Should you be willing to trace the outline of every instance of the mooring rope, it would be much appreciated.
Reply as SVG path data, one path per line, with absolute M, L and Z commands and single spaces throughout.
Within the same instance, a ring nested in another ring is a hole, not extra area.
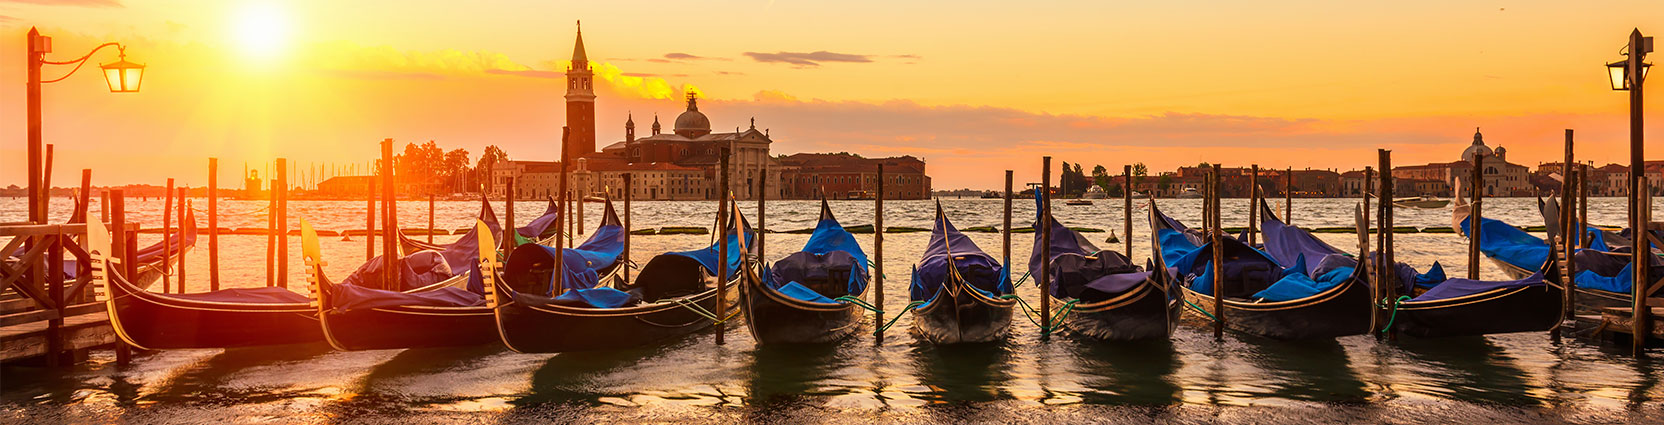
M 1183 299 L 1184 303 L 1188 306 L 1207 317 L 1211 321 L 1219 321 L 1216 317 L 1201 307 L 1193 303 L 1187 299 Z
M 1073 299 L 1066 302 L 1053 312 L 1046 312 L 1051 314 L 1049 322 L 1054 326 L 1046 326 L 1041 324 L 1034 316 L 1042 316 L 1046 314 L 1035 309 L 1023 299 L 1015 294 L 1008 294 L 1000 297 L 1002 299 L 1012 299 L 1017 301 L 1023 307 L 1025 315 L 1036 327 L 1040 328 L 1043 336 L 1051 334 L 1062 327 L 1059 325 L 1073 310 L 1074 306 L 1080 299 Z
M 1012 287 L 1017 287 L 1019 286 L 1030 277 L 1030 272 L 1026 271 L 1015 283 Z M 1040 282 L 1037 279 L 1036 284 L 1037 288 L 1040 286 Z
M 880 314 L 884 313 L 884 311 L 861 299 L 854 296 L 846 295 L 834 298 L 834 301 L 843 301 L 870 311 Z
M 912 301 L 903 309 L 903 313 L 899 313 L 889 321 L 876 329 L 874 335 L 880 335 L 898 322 L 900 318 L 904 316 L 906 312 L 911 312 L 918 306 L 926 304 L 926 301 Z
M 1383 327 L 1380 332 L 1385 333 L 1390 331 L 1396 318 L 1396 314 L 1402 303 L 1411 299 L 1411 296 L 1401 296 L 1393 301 L 1391 305 L 1387 305 L 1388 299 L 1384 297 L 1381 300 L 1377 305 L 1378 308 L 1386 309 L 1390 307 L 1389 321 Z

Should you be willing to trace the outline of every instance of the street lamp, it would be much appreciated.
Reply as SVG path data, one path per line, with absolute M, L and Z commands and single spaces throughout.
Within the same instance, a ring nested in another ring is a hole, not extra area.
M 46 223 L 46 193 L 48 189 L 43 187 L 41 148 L 42 133 L 41 114 L 41 85 L 65 80 L 79 70 L 97 52 L 107 47 L 116 47 L 120 52 L 120 58 L 115 62 L 101 65 L 109 90 L 118 93 L 130 93 L 139 91 L 145 65 L 126 61 L 125 46 L 118 43 L 103 43 L 79 58 L 67 61 L 48 61 L 44 56 L 52 50 L 50 37 L 40 35 L 38 29 L 32 28 L 27 35 L 26 51 L 27 57 L 27 147 L 29 166 L 28 174 L 30 210 L 30 222 L 42 224 Z M 41 73 L 44 65 L 75 65 L 68 73 L 55 79 L 43 80 Z
M 1647 218 L 1651 205 L 1641 204 L 1643 190 L 1651 191 L 1638 185 L 1644 173 L 1643 117 L 1643 83 L 1648 66 L 1644 61 L 1646 55 L 1652 51 L 1652 37 L 1644 37 L 1636 28 L 1630 35 L 1628 44 L 1622 53 L 1627 56 L 1626 60 L 1607 64 L 1613 90 L 1628 91 L 1630 96 L 1630 175 L 1628 180 L 1630 229 L 1637 235 L 1647 235 Z M 1651 284 L 1647 265 L 1652 257 L 1648 238 L 1637 236 L 1631 255 L 1632 266 L 1634 271 L 1632 278 L 1632 335 L 1646 335 L 1646 328 L 1650 321 L 1646 317 L 1650 312 L 1647 289 Z M 1636 354 L 1640 354 L 1644 338 L 1636 337 L 1632 348 Z

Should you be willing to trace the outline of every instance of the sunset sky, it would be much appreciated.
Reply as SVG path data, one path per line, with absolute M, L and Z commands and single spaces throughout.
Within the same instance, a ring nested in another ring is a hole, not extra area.
M 562 71 L 572 51 L 576 20 L 582 20 L 587 52 L 602 79 L 596 108 L 600 146 L 622 139 L 626 113 L 644 130 L 658 113 L 667 130 L 682 107 L 679 93 L 694 87 L 715 130 L 745 126 L 751 116 L 775 138 L 774 153 L 852 151 L 869 156 L 914 155 L 926 159 L 936 189 L 996 187 L 1003 169 L 1016 168 L 1020 180 L 1037 180 L 1041 155 L 1119 170 L 1122 163 L 1146 162 L 1155 172 L 1204 161 L 1243 166 L 1350 169 L 1374 164 L 1376 148 L 1394 149 L 1397 165 L 1456 160 L 1478 126 L 1491 146 L 1507 146 L 1511 162 L 1529 165 L 1560 159 L 1563 129 L 1577 130 L 1580 158 L 1602 163 L 1627 161 L 1627 95 L 1610 90 L 1603 63 L 1618 60 L 1631 28 L 1664 33 L 1664 2 L 1656 1 L 1028 1 L 723 1 L 719 2 L 531 1 L 0 0 L 0 141 L 0 185 L 25 183 L 24 39 L 31 25 L 55 39 L 51 60 L 73 59 L 104 40 L 126 42 L 129 60 L 149 65 L 140 94 L 110 94 L 95 67 L 44 89 L 45 141 L 57 145 L 54 184 L 71 186 L 82 168 L 93 168 L 95 184 L 160 183 L 170 176 L 190 185 L 206 184 L 206 157 L 221 157 L 221 184 L 230 187 L 245 161 L 255 167 L 277 156 L 300 162 L 362 163 L 375 156 L 381 139 L 467 148 L 474 157 L 488 144 L 501 145 L 513 159 L 555 160 L 564 113 Z M 1664 85 L 1647 101 L 1651 157 L 1664 159 Z M 56 65 L 43 73 L 53 79 L 70 69 Z M 88 66 L 116 60 L 107 49 Z

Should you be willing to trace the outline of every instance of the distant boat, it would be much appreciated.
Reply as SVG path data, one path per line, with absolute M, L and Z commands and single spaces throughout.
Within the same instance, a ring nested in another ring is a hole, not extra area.
M 1194 188 L 1183 188 L 1178 194 L 1175 198 L 1187 199 L 1202 198 L 1202 194 Z
M 1001 193 L 994 191 L 985 191 L 981 196 L 982 199 L 1002 199 L 1005 197 Z
M 1065 202 L 1065 205 L 1074 206 L 1089 206 L 1094 204 L 1091 200 L 1083 199 L 1073 199 Z
M 1108 199 L 1107 193 L 1102 186 L 1097 185 L 1093 185 L 1083 194 L 1082 198 L 1089 199 Z
M 1448 205 L 1450 201 L 1437 199 L 1430 196 L 1420 196 L 1418 197 L 1413 197 L 1393 198 L 1393 204 L 1398 207 L 1433 209 L 1442 208 Z

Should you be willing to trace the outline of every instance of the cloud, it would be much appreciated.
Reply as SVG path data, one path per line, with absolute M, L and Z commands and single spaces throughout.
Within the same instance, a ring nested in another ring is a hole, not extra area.
M 851 54 L 821 51 L 807 53 L 797 52 L 778 52 L 772 53 L 746 52 L 742 54 L 758 62 L 769 63 L 783 63 L 805 67 L 817 67 L 823 62 L 866 63 L 872 62 L 870 55 Z
M 120 8 L 125 6 L 120 1 L 116 0 L 0 0 L 0 3 L 17 3 L 47 5 L 75 6 L 86 7 L 107 7 Z
M 674 52 L 663 55 L 665 59 L 678 60 L 695 60 L 706 59 L 706 58 L 699 56 L 685 53 Z
M 504 75 L 527 77 L 531 78 L 558 79 L 564 78 L 565 74 L 557 71 L 535 70 L 507 70 L 493 69 L 485 71 L 487 74 Z

